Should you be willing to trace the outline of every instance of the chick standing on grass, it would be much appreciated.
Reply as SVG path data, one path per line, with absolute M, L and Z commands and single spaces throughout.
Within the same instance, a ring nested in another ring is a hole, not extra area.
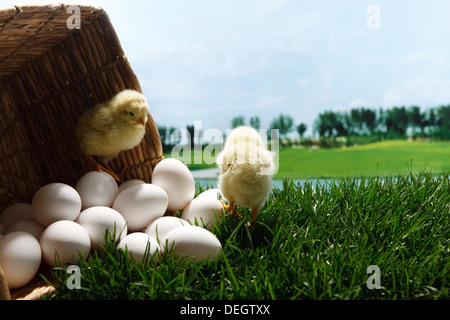
M 234 212 L 236 206 L 246 207 L 251 209 L 252 217 L 251 224 L 247 223 L 248 226 L 253 225 L 259 210 L 264 204 L 272 188 L 271 177 L 273 175 L 274 167 L 273 157 L 270 151 L 268 151 L 259 134 L 254 128 L 243 126 L 235 129 L 231 132 L 226 141 L 223 150 L 216 158 L 216 162 L 220 170 L 218 187 L 221 191 L 224 197 L 229 201 L 230 214 L 235 214 L 240 218 L 242 218 L 239 214 Z
M 123 175 L 126 166 L 118 176 L 108 167 L 108 162 L 117 157 L 120 151 L 131 149 L 138 145 L 142 140 L 145 134 L 145 127 L 149 113 L 148 106 L 146 99 L 142 94 L 134 90 L 124 90 L 119 93 L 109 100 L 105 102 L 98 104 L 84 112 L 79 119 L 75 131 L 80 148 L 99 171 L 104 171 L 112 175 L 116 180 L 120 180 L 119 176 Z M 92 156 L 99 157 L 104 166 L 100 165 Z

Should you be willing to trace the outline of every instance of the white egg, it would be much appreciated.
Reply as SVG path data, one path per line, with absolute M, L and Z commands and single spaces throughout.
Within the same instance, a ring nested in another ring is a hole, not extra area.
M 88 233 L 91 241 L 91 249 L 100 249 L 105 243 L 105 236 L 107 230 L 112 237 L 114 236 L 115 241 L 119 241 L 126 236 L 127 230 L 126 221 L 119 212 L 111 208 L 102 206 L 96 206 L 85 209 L 81 212 L 76 222 L 80 224 Z
M 7 232 L 8 234 L 14 232 L 21 231 L 26 232 L 32 235 L 39 241 L 40 237 L 43 232 L 45 228 L 40 224 L 34 220 L 23 219 L 16 222 L 8 228 Z
M 0 213 L 0 222 L 5 228 L 9 228 L 12 224 L 22 219 L 29 219 L 33 220 L 35 219 L 32 213 L 32 209 L 31 204 L 27 203 L 16 203 L 11 205 L 5 209 Z
M 167 158 L 159 162 L 155 167 L 152 176 L 152 184 L 157 185 L 164 189 L 167 193 L 169 198 L 168 210 L 173 211 L 181 210 L 194 198 L 195 192 L 195 182 L 192 174 L 184 163 L 179 160 L 171 158 Z
M 90 207 L 97 206 L 102 206 L 111 207 L 114 200 L 119 192 L 119 188 L 114 178 L 109 174 L 105 172 L 100 171 L 91 171 L 82 176 L 79 180 L 75 188 L 79 194 L 81 198 L 82 202 L 82 210 Z
M 58 263 L 75 264 L 80 260 L 80 253 L 85 260 L 90 252 L 91 243 L 89 235 L 83 227 L 74 221 L 62 220 L 49 225 L 42 234 L 40 240 L 44 261 L 49 265 L 53 267 Z
M 183 219 L 190 222 L 192 225 L 196 225 L 210 229 L 211 229 L 223 214 L 223 207 L 222 203 L 218 200 L 212 197 L 204 196 L 205 197 L 196 198 L 190 202 L 188 206 L 183 210 L 181 217 Z
M 191 258 L 195 261 L 198 260 L 202 260 L 206 259 L 211 260 L 215 259 L 219 254 L 222 247 L 220 242 L 214 234 L 204 228 L 196 226 L 182 226 L 172 230 L 165 236 L 164 242 L 169 250 L 173 253 Z
M 136 232 L 128 235 L 121 240 L 118 246 L 118 248 L 128 252 L 129 255 L 138 263 L 142 262 L 146 258 L 151 259 L 153 256 L 156 262 L 159 256 L 160 248 L 155 238 L 145 233 L 141 232 Z M 158 253 L 155 252 L 158 251 Z
M 60 220 L 69 220 L 74 221 L 78 216 L 81 210 L 81 199 L 77 191 L 72 187 L 66 184 L 60 183 L 51 183 L 40 188 L 35 194 L 32 200 L 31 207 L 32 205 L 32 212 L 36 221 L 44 226 L 48 226 L 53 223 Z
M 168 233 L 173 229 L 180 226 L 189 225 L 186 221 L 177 217 L 168 216 L 164 216 L 157 219 L 150 223 L 145 232 L 157 240 L 162 250 L 164 246 L 162 241 Z
M 13 232 L 3 236 L 0 240 L 0 264 L 4 272 L 9 288 L 13 289 L 21 287 L 28 283 L 36 274 L 39 268 L 42 259 L 41 248 L 38 241 L 31 234 L 24 232 Z
M 197 196 L 197 198 L 201 198 L 206 197 L 212 198 L 220 200 L 225 200 L 225 198 L 221 192 L 220 189 L 216 188 L 212 188 L 204 191 Z
M 138 179 L 131 179 L 124 182 L 118 187 L 119 189 L 119 193 L 128 188 L 132 186 L 134 186 L 140 184 L 145 184 L 146 182 L 142 180 Z
M 163 216 L 167 210 L 168 200 L 168 195 L 163 189 L 158 186 L 150 184 L 137 184 L 139 185 L 132 186 L 121 192 L 114 201 L 112 208 L 118 211 L 124 218 L 127 223 L 128 229 L 130 232 L 143 230 L 148 226 L 151 221 Z

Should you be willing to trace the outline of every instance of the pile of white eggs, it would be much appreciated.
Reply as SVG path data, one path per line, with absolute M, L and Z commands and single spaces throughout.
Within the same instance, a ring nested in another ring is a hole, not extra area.
M 10 288 L 18 288 L 28 283 L 38 272 L 42 260 L 50 266 L 55 266 L 57 262 L 65 264 L 77 264 L 81 256 L 86 259 L 92 250 L 101 250 L 104 243 L 106 230 L 114 237 L 118 247 L 128 252 L 137 263 L 141 262 L 147 252 L 156 259 L 165 250 L 169 248 L 171 253 L 184 255 L 195 260 L 216 259 L 222 247 L 218 239 L 210 230 L 223 212 L 223 206 L 219 199 L 221 195 L 218 189 L 207 190 L 194 199 L 195 193 L 195 183 L 192 174 L 184 163 L 178 160 L 169 158 L 161 161 L 154 169 L 151 185 L 135 178 L 119 185 L 110 175 L 104 172 L 92 171 L 81 177 L 75 188 L 63 183 L 51 183 L 40 188 L 34 195 L 31 203 L 16 203 L 5 209 L 0 215 L 0 263 Z M 181 218 L 165 214 L 182 210 Z

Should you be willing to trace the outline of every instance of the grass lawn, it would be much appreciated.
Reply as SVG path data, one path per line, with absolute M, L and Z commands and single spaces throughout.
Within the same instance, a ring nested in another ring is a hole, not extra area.
M 217 168 L 215 161 L 215 151 L 210 152 L 199 150 L 191 150 L 190 158 L 183 154 L 173 154 L 169 152 L 164 153 L 164 157 L 169 158 L 174 158 L 179 160 L 186 164 L 190 170 L 195 170 L 213 168 Z
M 222 244 L 221 256 L 209 263 L 180 261 L 165 252 L 157 262 L 137 265 L 126 258 L 124 253 L 110 244 L 105 251 L 91 255 L 87 262 L 80 263 L 81 273 L 81 289 L 69 290 L 65 283 L 70 274 L 66 274 L 64 269 L 55 272 L 57 290 L 49 299 L 289 299 L 450 299 L 450 186 L 448 173 L 436 177 L 425 172 L 419 176 L 407 175 L 394 179 L 390 178 L 354 180 L 347 178 L 324 188 L 319 186 L 315 189 L 308 183 L 302 188 L 286 179 L 283 189 L 274 189 L 252 229 L 247 228 L 244 222 L 233 216 L 226 216 L 213 230 Z M 367 288 L 368 268 L 371 264 L 379 267 L 381 289 Z M 239 207 L 238 211 L 248 220 L 251 216 L 248 210 Z M 359 149 L 342 151 L 353 155 L 363 152 Z M 378 154 L 370 149 L 366 151 L 373 155 Z M 203 187 L 199 185 L 197 192 L 201 192 Z
M 392 140 L 341 149 L 323 149 L 312 151 L 308 149 L 295 149 L 289 148 L 281 149 L 279 155 L 279 169 L 275 178 L 282 179 L 286 177 L 296 178 L 354 176 L 394 176 L 403 175 L 410 172 L 417 174 L 425 168 L 433 172 L 439 173 L 445 170 L 450 170 L 450 142 L 429 142 L 421 141 L 409 142 L 402 140 Z
M 404 140 L 391 140 L 341 149 L 323 149 L 312 151 L 306 149 L 282 148 L 279 152 L 278 160 L 279 168 L 277 174 L 273 177 L 277 179 L 292 178 L 313 178 L 349 176 L 356 177 L 367 176 L 394 176 L 403 175 L 410 172 L 417 174 L 424 169 L 434 172 L 441 172 L 445 170 L 450 170 L 450 142 L 430 142 L 420 141 L 408 142 Z M 186 163 L 190 170 L 213 168 L 217 167 L 214 161 L 214 155 L 192 150 L 190 162 L 177 155 L 175 157 Z M 165 157 L 173 157 L 168 152 Z

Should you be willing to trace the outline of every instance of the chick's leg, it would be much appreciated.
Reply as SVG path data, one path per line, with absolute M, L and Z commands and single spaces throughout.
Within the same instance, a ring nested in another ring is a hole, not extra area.
M 237 212 L 234 210 L 236 209 L 234 203 L 231 203 L 230 206 L 230 215 L 234 215 L 233 214 L 237 216 L 240 219 L 244 218 Z
M 121 181 L 119 177 L 110 169 L 100 165 L 92 156 L 88 155 L 87 156 L 88 158 L 94 166 L 95 170 L 105 172 L 109 174 L 117 181 Z
M 253 225 L 255 223 L 257 214 L 258 213 L 258 209 L 253 207 L 251 209 L 252 218 L 250 226 L 251 225 Z
M 115 173 L 111 167 L 109 166 L 108 162 L 104 161 L 103 164 L 104 164 L 103 168 L 105 168 L 109 171 L 106 171 L 111 174 L 112 172 L 113 176 L 119 177 L 116 180 L 120 182 L 123 181 L 125 172 L 129 169 L 129 167 L 128 165 L 124 165 L 124 166 L 120 172 L 121 173 Z
M 125 165 L 121 171 L 121 172 L 116 175 L 119 177 L 120 181 L 123 181 L 125 172 L 128 170 L 128 165 Z
M 230 211 L 230 213 L 228 214 L 233 215 L 234 213 L 235 207 L 233 202 L 231 202 L 229 207 Z
M 230 205 L 226 205 L 224 201 L 221 201 L 222 205 L 225 210 L 230 209 L 229 215 L 235 215 L 240 219 L 242 219 L 242 217 L 239 213 L 235 212 L 235 206 L 233 202 L 230 203 Z
M 224 201 L 220 201 L 222 205 L 225 210 L 227 210 L 231 207 L 228 205 L 226 205 Z

